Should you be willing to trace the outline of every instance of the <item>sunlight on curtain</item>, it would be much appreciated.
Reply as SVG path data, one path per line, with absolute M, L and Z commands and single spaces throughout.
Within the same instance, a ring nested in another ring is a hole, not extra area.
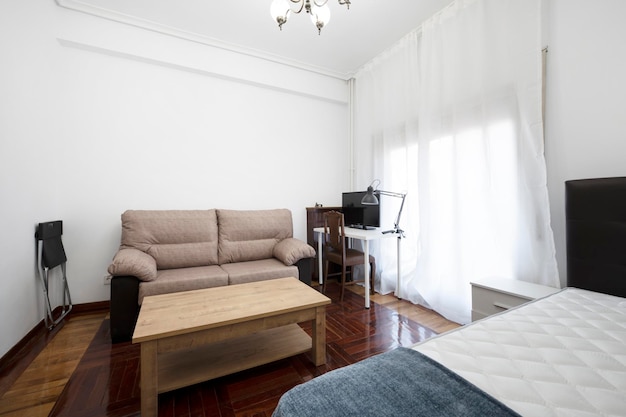
M 408 192 L 401 227 L 408 232 L 402 243 L 402 297 L 429 306 L 451 320 L 463 323 L 469 322 L 471 309 L 470 281 L 486 277 L 501 277 L 558 286 L 558 276 L 550 225 L 542 131 L 541 93 L 540 0 L 457 0 L 368 64 L 356 75 L 355 114 L 355 184 L 363 190 L 374 177 L 381 180 L 381 189 Z M 376 289 L 384 294 L 396 290 L 395 242 L 382 241 L 373 252 L 380 266 Z M 396 202 L 383 198 L 380 209 L 383 220 L 393 220 L 397 212 Z

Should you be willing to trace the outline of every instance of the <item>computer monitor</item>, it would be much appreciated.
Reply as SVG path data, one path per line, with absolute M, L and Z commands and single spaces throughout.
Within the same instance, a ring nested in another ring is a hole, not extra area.
M 351 227 L 367 229 L 371 229 L 376 227 L 380 227 L 380 205 L 365 205 L 361 204 L 361 200 L 366 193 L 366 191 L 360 191 L 356 192 L 346 192 L 342 193 L 342 211 L 344 215 L 344 222 L 347 227 Z

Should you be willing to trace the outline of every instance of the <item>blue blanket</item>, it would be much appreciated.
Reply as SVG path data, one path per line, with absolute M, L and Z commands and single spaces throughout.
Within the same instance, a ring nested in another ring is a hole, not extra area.
M 293 388 L 282 396 L 272 417 L 369 416 L 447 416 L 520 416 L 518 414 L 458 375 L 426 356 L 412 349 L 399 348 L 343 368 L 332 371 Z

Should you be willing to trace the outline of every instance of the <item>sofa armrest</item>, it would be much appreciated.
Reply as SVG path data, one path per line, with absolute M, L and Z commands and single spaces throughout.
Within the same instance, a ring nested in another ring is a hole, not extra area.
M 114 276 L 134 276 L 143 281 L 151 281 L 156 279 L 157 275 L 157 271 L 156 260 L 151 256 L 135 248 L 123 248 L 118 251 L 114 257 L 112 262 L 108 268 L 108 272 Z
M 293 265 L 302 259 L 307 258 L 315 258 L 315 249 L 303 241 L 293 238 L 286 238 L 277 243 L 274 247 L 273 252 L 274 256 L 288 266 Z

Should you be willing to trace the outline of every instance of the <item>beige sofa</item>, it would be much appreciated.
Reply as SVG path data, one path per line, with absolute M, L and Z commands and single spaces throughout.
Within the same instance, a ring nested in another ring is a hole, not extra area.
M 211 209 L 207 210 L 165 210 L 161 211 L 129 210 L 122 214 L 122 228 L 121 245 L 108 269 L 113 278 L 111 282 L 111 337 L 114 342 L 130 340 L 136 321 L 139 308 L 145 296 L 294 276 L 310 285 L 312 261 L 315 255 L 314 249 L 304 242 L 294 238 L 291 212 L 286 209 L 264 210 L 233 210 Z

